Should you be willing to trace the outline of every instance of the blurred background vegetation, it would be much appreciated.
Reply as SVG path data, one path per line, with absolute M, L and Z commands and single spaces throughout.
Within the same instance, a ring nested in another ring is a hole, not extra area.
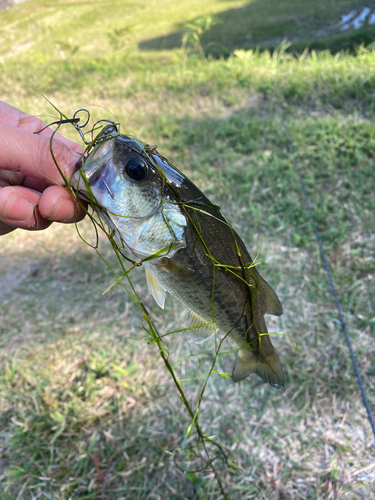
M 216 375 L 211 378 L 199 421 L 207 434 L 214 435 L 241 470 L 221 469 L 221 477 L 231 499 L 375 499 L 373 439 L 341 329 L 332 319 L 337 315 L 327 284 L 281 121 L 286 120 L 324 242 L 371 406 L 375 408 L 375 306 L 374 283 L 375 264 L 374 85 L 375 81 L 374 4 L 357 0 L 299 0 L 115 1 L 29 1 L 16 6 L 2 0 L 0 16 L 0 98 L 49 122 L 57 116 L 42 94 L 70 117 L 78 108 L 87 107 L 95 119 L 108 118 L 121 122 L 121 130 L 154 145 L 216 202 L 245 241 L 253 257 L 263 241 L 259 269 L 281 298 L 285 312 L 281 318 L 268 317 L 269 331 L 280 335 L 273 338 L 284 366 L 287 382 L 284 391 L 273 390 L 254 376 L 240 384 Z M 185 437 L 190 421 L 154 346 L 146 345 L 139 314 L 119 286 L 101 295 L 114 278 L 95 253 L 79 239 L 74 226 L 55 225 L 42 233 L 14 232 L 0 239 L 0 499 L 221 499 L 212 471 L 184 473 L 190 466 L 185 451 L 196 439 Z M 182 334 L 169 336 L 168 348 L 175 362 L 184 358 L 175 370 L 182 380 L 206 373 L 213 358 L 213 342 L 195 346 Z M 142 270 L 133 274 L 136 288 L 163 333 L 186 326 L 186 310 L 169 297 L 163 316 L 148 294 Z M 201 378 L 184 383 L 194 407 L 201 385 Z M 220 357 L 219 368 L 231 372 L 233 354 Z M 109 245 L 102 240 L 101 252 L 110 263 L 113 259 Z M 78 227 L 89 240 L 93 233 L 86 220 Z M 75 131 L 67 127 L 64 133 L 76 141 Z

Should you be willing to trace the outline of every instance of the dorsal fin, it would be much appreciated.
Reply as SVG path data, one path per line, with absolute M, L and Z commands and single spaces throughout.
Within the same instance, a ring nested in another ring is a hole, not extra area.
M 201 343 L 205 341 L 209 338 L 216 332 L 217 328 L 212 324 L 207 325 L 207 321 L 196 313 L 190 310 L 188 319 L 190 327 L 196 327 L 189 331 L 189 335 L 192 341 L 196 343 Z M 206 325 L 201 327 L 198 325 Z
M 276 293 L 268 283 L 259 275 L 259 286 L 261 290 L 262 294 L 265 299 L 266 307 L 265 313 L 277 316 L 281 316 L 283 313 L 283 309 L 279 299 L 276 294 Z
M 166 296 L 166 292 L 161 286 L 154 276 L 150 273 L 146 267 L 145 270 L 146 279 L 150 294 L 152 295 L 159 306 L 163 309 L 164 309 L 165 298 Z

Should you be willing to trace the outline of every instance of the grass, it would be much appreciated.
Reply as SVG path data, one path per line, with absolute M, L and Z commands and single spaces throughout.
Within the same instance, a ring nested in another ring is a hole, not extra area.
M 307 43 L 322 49 L 330 46 L 336 50 L 351 48 L 361 43 L 361 38 L 369 43 L 375 39 L 375 29 L 371 25 L 363 27 L 359 33 L 341 33 L 337 27 L 342 15 L 355 8 L 363 7 L 363 0 L 316 0 L 307 3 L 303 0 L 251 0 L 204 0 L 182 0 L 177 3 L 166 1 L 146 4 L 138 0 L 126 2 L 119 0 L 91 0 L 84 2 L 77 0 L 62 1 L 41 0 L 29 2 L 3 12 L 0 19 L 1 41 L 0 56 L 4 60 L 21 61 L 27 64 L 30 56 L 37 62 L 73 59 L 82 62 L 98 54 L 107 55 L 115 51 L 130 51 L 137 46 L 147 55 L 158 58 L 173 49 L 180 49 L 182 37 L 190 31 L 198 31 L 203 48 L 215 56 L 226 55 L 236 48 L 254 48 L 258 45 L 274 48 L 286 37 L 293 40 L 295 46 L 303 51 Z M 315 35 L 319 28 L 323 42 L 318 41 Z
M 153 144 L 209 195 L 240 233 L 254 257 L 263 238 L 260 271 L 279 294 L 285 312 L 281 318 L 268 317 L 269 331 L 285 335 L 273 338 L 287 374 L 285 391 L 275 391 L 254 377 L 239 384 L 215 375 L 211 378 L 199 421 L 206 432 L 215 436 L 245 473 L 228 469 L 220 472 L 231 499 L 374 499 L 373 439 L 342 333 L 332 319 L 337 317 L 283 130 L 278 106 L 286 119 L 332 269 L 364 383 L 374 409 L 375 323 L 374 267 L 375 237 L 373 92 L 375 68 L 375 54 L 369 47 L 354 54 L 313 53 L 295 57 L 281 48 L 274 54 L 247 50 L 238 42 L 235 53 L 225 59 L 201 58 L 193 46 L 182 54 L 178 46 L 157 50 L 133 45 L 182 31 L 182 26 L 202 15 L 223 16 L 242 5 L 250 12 L 251 3 L 225 2 L 189 3 L 189 9 L 177 8 L 170 3 L 160 1 L 160 16 L 151 4 L 143 12 L 135 1 L 120 19 L 125 4 L 113 3 L 113 19 L 108 11 L 98 36 L 98 25 L 108 4 L 31 2 L 0 13 L 2 31 L 0 84 L 3 99 L 29 112 L 51 116 L 54 112 L 37 92 L 43 93 L 68 115 L 84 105 L 99 119 L 115 116 L 125 131 Z M 143 336 L 141 316 L 120 287 L 115 286 L 103 297 L 102 293 L 114 280 L 97 255 L 81 242 L 73 227 L 58 225 L 39 233 L 16 232 L 1 238 L 0 391 L 0 498 L 98 499 L 106 479 L 106 499 L 219 499 L 217 484 L 209 471 L 186 475 L 179 469 L 191 466 L 186 450 L 195 440 L 185 438 L 190 421 L 153 344 L 148 346 Z M 168 347 L 175 361 L 193 353 L 175 368 L 181 379 L 206 373 L 214 355 L 212 342 L 197 347 L 181 334 L 170 336 Z M 163 333 L 186 325 L 186 311 L 170 297 L 163 315 L 147 292 L 142 270 L 134 274 L 136 288 Z M 188 396 L 196 402 L 200 380 L 185 383 Z M 231 372 L 234 354 L 220 357 L 220 369 Z M 114 262 L 110 246 L 101 241 L 103 256 Z M 63 48 L 65 60 L 53 44 L 63 40 L 71 46 Z M 79 228 L 90 239 L 91 225 L 85 220 Z M 131 24 L 132 44 L 126 31 L 114 33 Z M 23 59 L 33 55 L 33 62 L 25 66 Z

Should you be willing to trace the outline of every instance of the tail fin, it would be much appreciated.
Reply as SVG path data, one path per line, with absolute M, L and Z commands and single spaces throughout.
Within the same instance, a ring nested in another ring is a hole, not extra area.
M 255 373 L 261 377 L 265 382 L 269 383 L 272 387 L 281 388 L 284 386 L 284 375 L 278 355 L 267 336 L 262 336 L 262 351 L 259 355 L 247 347 L 240 350 L 232 372 L 232 378 L 235 383 L 242 380 L 252 373 Z M 263 353 L 263 348 L 266 347 L 264 350 L 267 354 Z

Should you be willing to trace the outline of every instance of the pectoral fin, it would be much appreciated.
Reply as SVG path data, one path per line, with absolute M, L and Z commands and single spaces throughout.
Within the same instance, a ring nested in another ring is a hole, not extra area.
M 207 321 L 203 318 L 191 310 L 189 313 L 189 326 L 195 328 L 189 331 L 189 335 L 192 341 L 196 343 L 202 343 L 212 336 L 217 330 L 215 326 L 211 324 L 207 325 Z M 206 325 L 208 326 L 200 326 L 201 325 Z
M 152 295 L 159 306 L 163 309 L 164 309 L 165 298 L 166 296 L 166 292 L 161 286 L 154 276 L 146 269 L 145 270 L 146 279 L 150 294 Z

